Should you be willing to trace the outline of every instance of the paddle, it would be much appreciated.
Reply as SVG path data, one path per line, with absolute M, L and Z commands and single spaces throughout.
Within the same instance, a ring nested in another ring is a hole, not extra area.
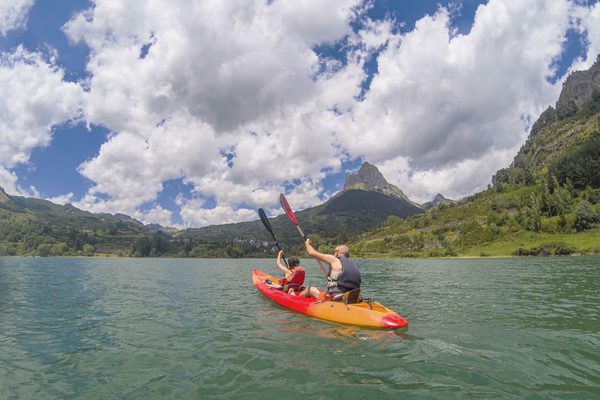
M 281 205 L 289 219 L 294 223 L 300 234 L 305 243 L 307 239 L 308 239 L 301 228 L 295 215 L 283 193 L 280 193 L 280 201 Z M 328 275 L 320 260 L 316 259 L 319 266 L 325 275 L 326 276 Z
M 258 211 L 259 216 L 262 222 L 265 227 L 269 232 L 273 238 L 276 246 L 280 251 L 282 250 L 278 242 L 277 238 L 269 221 L 264 210 L 261 208 L 259 208 Z M 282 258 L 285 265 L 288 266 L 288 264 L 284 256 L 282 254 Z

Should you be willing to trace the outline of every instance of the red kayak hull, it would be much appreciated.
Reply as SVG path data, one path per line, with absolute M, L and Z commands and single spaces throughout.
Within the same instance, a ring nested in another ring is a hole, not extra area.
M 282 306 L 312 317 L 333 322 L 367 327 L 396 329 L 408 326 L 408 322 L 398 314 L 377 302 L 363 302 L 356 304 L 345 304 L 341 302 L 336 302 L 328 300 L 319 300 L 312 298 L 304 298 L 296 295 L 292 295 L 276 289 L 272 288 L 265 284 L 265 280 L 270 280 L 277 284 L 279 280 L 257 269 L 253 269 L 252 274 L 252 278 L 253 282 L 259 291 L 274 302 Z

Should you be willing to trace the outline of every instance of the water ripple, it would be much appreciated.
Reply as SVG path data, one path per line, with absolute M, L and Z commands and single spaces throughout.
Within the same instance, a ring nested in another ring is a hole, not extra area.
M 600 263 L 597 257 L 496 260 L 361 260 L 365 293 L 402 314 L 412 323 L 408 329 L 392 332 L 329 324 L 280 308 L 261 296 L 249 282 L 250 269 L 257 265 L 274 272 L 273 260 L 44 259 L 0 257 L 0 397 L 9 399 L 36 398 L 52 399 L 161 398 L 269 399 L 292 398 L 430 399 L 499 398 L 600 398 Z M 307 279 L 314 284 L 323 284 L 317 268 L 309 270 Z

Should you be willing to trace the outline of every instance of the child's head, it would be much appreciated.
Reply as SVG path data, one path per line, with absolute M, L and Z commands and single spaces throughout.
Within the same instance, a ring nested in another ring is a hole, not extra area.
M 298 266 L 299 266 L 299 259 L 295 257 L 290 257 L 292 258 L 288 258 L 288 265 L 290 268 L 294 268 Z

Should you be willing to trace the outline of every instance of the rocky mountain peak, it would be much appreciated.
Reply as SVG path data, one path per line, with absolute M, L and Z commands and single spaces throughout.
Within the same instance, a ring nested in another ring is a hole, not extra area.
M 366 187 L 376 189 L 384 189 L 389 185 L 388 183 L 377 167 L 365 161 L 356 173 L 347 173 L 345 178 L 344 189 L 355 186 L 358 184 L 364 184 Z
M 438 193 L 434 198 L 432 202 L 433 205 L 446 204 L 451 204 L 456 202 L 456 200 L 449 199 L 440 193 Z
M 600 94 L 600 54 L 595 63 L 590 69 L 583 71 L 577 71 L 570 74 L 563 84 L 563 86 L 556 108 L 559 114 L 569 112 L 570 108 L 578 107 L 596 97 Z
M 0 203 L 5 203 L 9 201 L 10 199 L 8 195 L 1 186 L 0 188 Z
M 383 174 L 379 171 L 377 167 L 365 161 L 356 173 L 347 173 L 342 193 L 352 189 L 380 192 L 387 196 L 398 198 L 408 202 L 415 206 L 420 208 L 420 205 L 413 202 L 397 187 L 387 182 Z
M 426 210 L 430 209 L 441 204 L 451 204 L 456 202 L 457 201 L 453 200 L 447 198 L 440 193 L 436 194 L 436 195 L 432 201 L 422 204 L 421 207 Z
M 433 202 L 436 203 L 446 200 L 448 200 L 440 193 L 439 193 L 434 197 Z

